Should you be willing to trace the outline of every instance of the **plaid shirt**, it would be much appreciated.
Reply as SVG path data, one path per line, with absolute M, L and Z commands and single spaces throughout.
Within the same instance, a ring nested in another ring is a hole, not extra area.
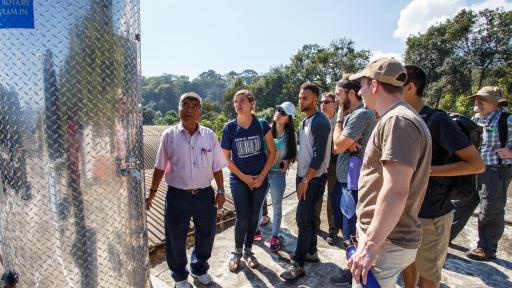
M 498 127 L 498 121 L 501 113 L 505 111 L 501 107 L 495 111 L 481 118 L 478 113 L 473 117 L 473 121 L 474 121 L 479 125 L 483 127 L 483 136 L 482 143 L 480 149 L 480 153 L 485 164 L 486 165 L 499 165 L 499 157 L 495 150 L 495 149 L 500 148 L 499 136 Z M 506 145 L 507 149 L 512 149 L 512 117 L 509 116 L 507 120 L 508 124 L 508 137 Z M 508 159 L 503 159 L 501 164 L 512 164 L 512 158 Z

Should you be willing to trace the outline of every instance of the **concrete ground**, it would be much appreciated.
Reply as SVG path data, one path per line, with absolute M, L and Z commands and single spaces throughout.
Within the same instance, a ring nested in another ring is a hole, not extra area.
M 283 200 L 283 219 L 282 226 L 283 250 L 277 254 L 270 251 L 263 241 L 257 242 L 253 248 L 255 255 L 260 262 L 260 266 L 254 271 L 243 264 L 240 272 L 236 274 L 229 272 L 227 265 L 234 246 L 234 236 L 233 225 L 218 233 L 210 261 L 210 273 L 215 281 L 215 285 L 209 287 L 313 287 L 334 287 L 329 282 L 329 277 L 338 273 L 346 264 L 345 253 L 339 244 L 335 246 L 331 246 L 325 241 L 327 226 L 325 194 L 322 215 L 321 233 L 318 237 L 319 255 L 322 263 L 314 264 L 306 264 L 306 276 L 293 283 L 285 283 L 278 275 L 287 268 L 289 258 L 288 253 L 294 251 L 297 232 L 297 228 L 295 220 L 295 211 L 297 199 L 293 191 L 295 191 L 294 178 L 296 172 L 292 169 L 287 176 L 287 189 L 284 195 L 290 195 Z M 465 229 L 453 242 L 453 248 L 449 248 L 449 253 L 443 272 L 441 287 L 512 287 L 512 227 L 507 225 L 503 236 L 499 244 L 498 259 L 493 261 L 483 262 L 472 261 L 464 256 L 464 252 L 469 248 L 475 248 L 477 239 L 477 219 L 473 216 Z M 175 287 L 165 260 L 165 252 L 162 247 L 150 256 L 152 278 L 157 277 L 160 282 Z M 268 239 L 271 229 L 269 225 L 263 229 L 264 239 Z M 512 193 L 509 193 L 508 212 L 512 206 Z M 400 278 L 396 286 L 403 287 Z M 193 283 L 194 287 L 204 287 L 198 283 Z M 268 214 L 272 215 L 271 207 Z M 189 256 L 192 249 L 188 248 Z

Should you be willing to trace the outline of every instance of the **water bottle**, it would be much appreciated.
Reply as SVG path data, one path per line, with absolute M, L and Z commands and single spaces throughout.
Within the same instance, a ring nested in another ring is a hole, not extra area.
M 367 283 L 363 285 L 362 278 L 361 276 L 360 283 L 361 287 L 366 288 L 379 288 L 381 287 L 371 270 L 369 270 L 367 276 Z M 347 260 L 349 260 L 357 250 L 355 246 L 351 245 L 346 248 Z

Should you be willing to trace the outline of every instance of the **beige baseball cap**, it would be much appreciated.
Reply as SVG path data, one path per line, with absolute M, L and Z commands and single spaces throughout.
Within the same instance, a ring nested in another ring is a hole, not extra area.
M 503 97 L 502 91 L 499 87 L 491 86 L 486 86 L 482 88 L 475 94 L 470 96 L 471 100 L 472 99 L 477 96 L 485 99 L 490 102 L 497 103 L 503 106 L 507 106 L 508 104 L 508 100 Z
M 349 80 L 358 80 L 361 78 L 366 77 L 374 79 L 384 83 L 399 87 L 403 86 L 407 79 L 407 74 L 405 69 L 403 65 L 398 61 L 393 58 L 380 58 L 370 63 L 361 71 L 355 74 L 349 76 Z
M 181 95 L 179 103 L 180 107 L 181 107 L 182 102 L 187 98 L 192 98 L 198 100 L 200 104 L 202 107 L 202 99 L 197 93 L 193 92 L 188 92 L 182 95 Z

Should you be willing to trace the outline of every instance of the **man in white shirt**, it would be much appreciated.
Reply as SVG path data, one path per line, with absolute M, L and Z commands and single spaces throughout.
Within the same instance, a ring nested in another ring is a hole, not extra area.
M 202 99 L 196 93 L 190 92 L 181 95 L 179 110 L 180 123 L 171 127 L 163 132 L 155 165 L 150 192 L 146 202 L 147 209 L 150 209 L 158 187 L 164 175 L 168 187 L 164 214 L 165 230 L 166 257 L 168 265 L 178 288 L 192 287 L 187 279 L 189 273 L 186 268 L 187 258 L 185 245 L 191 217 L 194 221 L 195 237 L 195 246 L 191 257 L 190 272 L 202 285 L 209 285 L 213 282 L 212 278 L 208 273 L 209 265 L 207 261 L 210 258 L 216 231 L 216 217 L 217 207 L 221 209 L 225 200 L 222 169 L 226 167 L 227 163 L 217 138 L 211 129 L 200 126 L 199 121 L 201 115 Z M 216 196 L 210 184 L 214 178 L 218 188 Z

